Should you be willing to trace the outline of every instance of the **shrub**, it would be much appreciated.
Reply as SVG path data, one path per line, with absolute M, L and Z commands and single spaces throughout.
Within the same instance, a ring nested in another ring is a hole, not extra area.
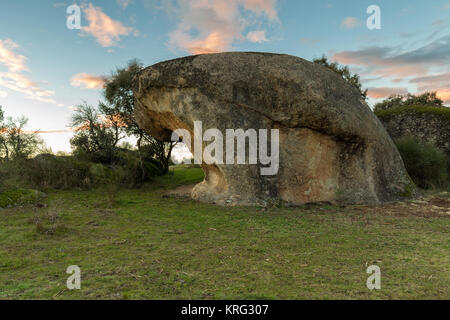
M 115 188 L 122 185 L 129 187 L 135 187 L 145 182 L 150 181 L 156 176 L 164 174 L 157 161 L 153 159 L 140 159 L 137 151 L 123 150 L 118 150 L 114 157 L 114 163 L 108 165 L 95 163 L 73 156 L 57 156 L 50 154 L 41 154 L 32 159 L 20 159 L 0 161 L 0 193 L 3 189 L 18 188 L 29 188 L 42 190 L 55 189 L 86 189 L 99 186 L 106 188 Z
M 28 219 L 28 223 L 34 225 L 36 233 L 44 235 L 61 235 L 65 234 L 69 230 L 66 226 L 62 221 L 59 208 L 60 208 L 60 203 L 51 203 L 45 211 L 37 209 L 36 208 L 34 216 Z
M 76 158 L 68 156 L 59 157 L 48 154 L 44 154 L 38 156 L 33 159 L 24 160 L 20 165 L 22 174 L 24 179 L 23 183 L 28 184 L 32 187 L 40 189 L 46 189 L 50 188 L 59 189 L 85 188 L 89 187 L 92 183 L 89 170 L 89 163 L 77 160 Z
M 425 93 L 418 95 L 409 94 L 405 95 L 393 95 L 379 103 L 374 106 L 374 112 L 379 112 L 388 110 L 392 108 L 410 106 L 415 106 L 438 107 L 443 107 L 443 101 L 438 97 L 436 92 L 425 92 Z
M 396 140 L 396 144 L 403 159 L 406 168 L 413 181 L 420 187 L 426 189 L 444 187 L 448 186 L 447 165 L 447 157 L 445 153 L 432 144 L 422 144 L 412 137 L 407 137 Z
M 157 161 L 151 158 L 144 157 L 140 158 L 138 152 L 134 151 L 126 150 L 122 149 L 115 154 L 115 158 L 114 162 L 115 166 L 120 166 L 124 171 L 124 175 L 122 183 L 128 186 L 133 187 L 145 182 L 149 181 L 155 177 L 163 174 L 163 170 Z
M 45 194 L 35 190 L 25 189 L 12 188 L 10 189 L 5 189 L 0 191 L 0 208 L 4 208 L 17 206 L 29 204 L 34 203 L 44 198 Z
M 363 90 L 359 75 L 357 74 L 352 74 L 348 66 L 342 66 L 335 62 L 329 62 L 327 57 L 323 56 L 322 58 L 314 59 L 313 62 L 320 65 L 325 67 L 335 72 L 340 75 L 343 79 L 358 90 L 363 98 L 367 100 L 367 95 L 368 89 Z
M 108 203 L 111 207 L 114 205 L 116 196 L 122 182 L 124 180 L 125 172 L 122 167 L 118 166 L 112 166 L 108 167 L 101 164 L 95 164 L 91 166 L 91 173 L 97 186 L 101 186 L 107 197 Z

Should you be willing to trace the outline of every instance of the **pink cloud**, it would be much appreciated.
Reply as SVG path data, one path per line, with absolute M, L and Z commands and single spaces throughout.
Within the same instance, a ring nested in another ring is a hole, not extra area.
M 90 4 L 83 8 L 85 16 L 89 23 L 88 27 L 82 27 L 83 31 L 95 37 L 98 43 L 104 47 L 108 47 L 115 46 L 120 39 L 121 36 L 126 36 L 132 33 L 137 31 L 132 28 L 124 26 L 121 22 L 112 19 L 102 11 L 103 10 Z
M 341 25 L 342 28 L 345 29 L 352 29 L 357 27 L 361 25 L 361 23 L 357 18 L 353 17 L 346 17 L 346 18 L 342 20 Z
M 14 50 L 18 48 L 18 45 L 9 39 L 5 40 L 0 40 L 0 63 L 4 64 L 11 72 L 17 72 L 22 71 L 26 69 L 26 57 L 15 53 Z
M 444 101 L 445 104 L 450 104 L 450 88 L 438 88 L 437 90 L 436 88 L 437 94 L 437 96 Z
M 55 93 L 54 91 L 41 89 L 37 83 L 21 72 L 28 70 L 26 63 L 26 57 L 15 52 L 19 47 L 15 42 L 10 39 L 0 40 L 0 64 L 5 66 L 8 71 L 0 72 L 0 87 L 6 88 L 18 92 L 25 94 L 29 98 L 42 102 L 51 103 L 57 103 L 51 98 Z
M 412 79 L 409 82 L 417 85 L 419 91 L 423 92 L 426 91 L 437 91 L 437 95 L 448 105 L 450 102 L 450 70 L 449 72 L 419 77 Z
M 386 98 L 392 95 L 403 95 L 408 93 L 408 90 L 405 88 L 397 88 L 381 87 L 375 88 L 373 87 L 368 89 L 368 96 L 371 98 L 375 99 Z
M 247 35 L 247 39 L 252 42 L 256 43 L 260 43 L 268 41 L 267 40 L 265 33 L 265 31 L 261 31 L 261 30 L 259 31 L 253 31 L 248 33 Z
M 356 66 L 361 69 L 360 73 L 364 78 L 375 77 L 375 79 L 384 79 L 399 84 L 403 83 L 405 86 L 416 85 L 416 92 L 421 93 L 427 91 L 436 91 L 439 97 L 444 100 L 447 104 L 450 103 L 449 90 L 450 92 L 450 33 L 419 47 L 405 52 L 402 47 L 369 47 L 358 50 L 337 52 L 330 59 L 346 65 Z M 381 97 L 386 93 L 388 88 L 373 88 L 371 93 L 369 89 L 369 96 L 376 98 Z M 403 88 L 392 88 L 394 91 Z M 435 74 L 437 70 L 441 70 L 439 74 Z M 375 89 L 387 89 L 381 91 Z
M 254 23 L 258 19 L 264 19 L 270 21 L 278 20 L 276 8 L 276 0 L 179 0 L 179 9 L 177 12 L 180 21 L 176 29 L 169 34 L 169 46 L 174 49 L 179 49 L 187 51 L 194 54 L 223 52 L 230 49 L 235 41 L 244 41 L 245 39 L 255 42 L 266 41 L 265 31 L 261 30 L 250 32 L 247 38 L 242 35 L 242 30 Z M 192 35 L 193 31 L 197 33 L 197 37 Z
M 100 76 L 96 76 L 85 73 L 80 73 L 75 75 L 74 75 L 71 80 L 71 85 L 75 87 L 83 87 L 89 89 L 99 89 L 103 88 L 104 85 L 106 80 L 105 77 Z

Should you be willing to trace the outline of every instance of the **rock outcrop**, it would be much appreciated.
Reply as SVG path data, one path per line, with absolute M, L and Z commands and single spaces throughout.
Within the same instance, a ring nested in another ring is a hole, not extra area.
M 388 132 L 393 139 L 397 139 L 410 136 L 415 138 L 422 143 L 430 143 L 435 145 L 447 154 L 449 166 L 450 164 L 450 107 L 445 107 L 408 106 L 403 107 L 398 107 L 376 113 Z
M 412 185 L 397 149 L 381 123 L 362 99 L 357 89 L 353 87 L 332 71 L 297 57 L 277 54 L 236 52 L 187 57 L 159 63 L 145 69 L 135 78 L 134 89 L 136 100 L 135 112 L 140 126 L 153 135 L 161 139 L 170 140 L 172 131 L 185 128 L 194 137 L 194 121 L 202 121 L 204 129 L 216 128 L 225 134 L 226 129 L 279 129 L 279 171 L 274 175 L 267 176 L 261 175 L 261 164 L 234 165 L 228 164 L 202 164 L 206 176 L 204 181 L 194 188 L 192 196 L 200 201 L 234 205 L 265 205 L 282 201 L 293 205 L 319 202 L 362 203 L 377 203 L 395 200 L 411 193 Z M 203 143 L 202 150 L 209 144 Z M 194 145 L 187 145 L 193 151 Z

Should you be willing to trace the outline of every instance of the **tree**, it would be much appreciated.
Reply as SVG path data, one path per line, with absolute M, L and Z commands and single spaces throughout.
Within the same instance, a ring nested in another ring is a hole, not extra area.
M 0 104 L 0 157 L 3 153 L 6 160 L 9 156 L 8 147 L 6 143 L 6 125 L 4 122 L 4 111 L 1 109 L 3 108 Z
M 348 66 L 342 66 L 335 62 L 329 62 L 326 56 L 321 57 L 323 58 L 314 59 L 313 62 L 317 64 L 321 65 L 341 75 L 343 79 L 353 86 L 356 87 L 361 94 L 364 99 L 367 99 L 367 94 L 368 90 L 363 90 L 359 75 L 350 73 Z
M 418 95 L 408 94 L 405 98 L 403 104 L 404 105 L 410 106 L 415 105 L 425 106 L 436 107 L 442 107 L 443 105 L 443 100 L 437 97 L 437 92 L 425 92 L 425 93 Z
M 93 107 L 84 102 L 84 103 L 78 106 L 72 117 L 71 125 L 76 129 L 76 134 L 71 140 L 71 145 L 75 148 L 74 153 L 80 156 L 88 157 L 91 161 L 109 164 L 113 162 L 116 147 L 121 138 L 120 133 L 119 126 L 116 121 L 107 116 L 102 115 L 99 109 Z
M 437 92 L 426 92 L 419 95 L 410 94 L 404 95 L 393 95 L 387 98 L 381 102 L 376 104 L 374 108 L 374 112 L 378 112 L 390 109 L 390 108 L 404 106 L 418 106 L 439 107 L 443 107 L 443 100 L 437 97 Z
M 124 123 L 123 127 L 127 134 L 135 136 L 137 140 L 136 145 L 141 161 L 145 157 L 152 157 L 157 160 L 162 168 L 163 172 L 167 173 L 169 169 L 169 164 L 172 151 L 176 143 L 172 142 L 166 142 L 160 141 L 150 135 L 140 128 L 134 114 L 135 104 L 135 100 L 132 88 L 132 82 L 137 73 L 143 69 L 143 65 L 136 60 L 131 60 L 126 68 L 118 68 L 107 80 L 105 85 L 103 94 L 108 104 L 102 104 L 102 112 L 111 117 L 119 118 Z
M 28 123 L 28 119 L 23 116 L 16 119 L 9 117 L 4 122 L 4 113 L 0 106 L 0 155 L 7 160 L 14 159 L 24 159 L 36 154 L 43 145 L 43 142 L 36 133 L 28 133 L 24 131 L 24 129 Z

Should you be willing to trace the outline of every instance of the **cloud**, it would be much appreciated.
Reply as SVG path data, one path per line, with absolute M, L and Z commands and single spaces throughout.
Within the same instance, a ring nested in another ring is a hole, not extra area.
M 242 41 L 246 40 L 256 42 L 267 41 L 265 30 L 250 31 L 245 38 L 242 34 L 246 28 L 258 23 L 258 27 L 264 22 L 277 22 L 278 18 L 276 8 L 276 0 L 178 0 L 178 7 L 169 6 L 171 15 L 175 15 L 180 21 L 174 31 L 169 34 L 169 46 L 173 49 L 180 49 L 193 54 L 212 53 L 221 52 L 229 50 L 236 41 Z
M 75 87 L 83 87 L 87 89 L 100 89 L 104 86 L 106 79 L 105 77 L 92 75 L 85 73 L 80 73 L 75 75 L 74 75 L 71 80 L 71 85 Z
M 22 72 L 28 71 L 26 64 L 26 57 L 15 52 L 19 47 L 15 42 L 10 39 L 5 40 L 0 40 L 0 64 L 6 67 L 7 71 L 0 72 L 0 87 L 6 88 L 18 92 L 25 94 L 29 98 L 42 102 L 51 103 L 56 103 L 51 97 L 56 93 L 53 91 L 41 89 L 37 83 L 33 81 Z
M 437 91 L 437 95 L 447 104 L 450 104 L 450 71 L 448 72 L 438 74 L 419 77 L 410 80 L 409 82 L 417 85 L 418 90 L 422 92 L 425 91 Z
M 8 93 L 5 91 L 0 91 L 0 97 L 4 98 L 8 96 Z
M 341 28 L 346 29 L 352 29 L 357 27 L 361 25 L 361 22 L 355 17 L 346 17 L 346 18 L 342 20 L 341 24 Z
M 403 95 L 408 93 L 408 90 L 405 88 L 398 88 L 378 87 L 379 88 L 371 87 L 373 88 L 368 88 L 368 96 L 371 98 L 375 99 L 386 98 L 392 95 Z
M 17 72 L 26 70 L 26 57 L 15 53 L 14 50 L 18 48 L 18 45 L 9 39 L 4 40 L 0 40 L 0 63 L 5 65 L 11 72 Z
M 253 31 L 248 33 L 247 35 L 247 39 L 252 42 L 256 43 L 260 43 L 268 41 L 266 37 L 265 32 L 266 31 Z
M 274 20 L 278 19 L 278 17 L 276 9 L 276 0 L 246 0 L 242 1 L 245 8 L 246 9 L 254 12 L 258 14 L 266 14 L 267 16 L 270 20 Z
M 348 65 L 357 66 L 363 69 L 361 73 L 364 77 L 374 76 L 381 77 L 396 83 L 412 84 L 416 86 L 418 92 L 431 91 L 437 91 L 438 96 L 450 104 L 450 33 L 422 46 L 407 51 L 403 50 L 401 46 L 390 46 L 381 47 L 375 46 L 363 48 L 359 50 L 337 52 L 332 56 L 331 60 Z M 380 92 L 374 91 L 373 96 L 382 94 Z
M 448 88 L 440 88 L 438 89 L 437 90 L 437 96 L 444 101 L 444 104 L 449 105 L 450 103 L 450 89 Z
M 133 33 L 136 34 L 137 30 L 132 29 L 134 28 L 124 26 L 121 22 L 113 20 L 109 16 L 104 13 L 100 7 L 96 7 L 91 4 L 87 5 L 89 6 L 84 6 L 83 9 L 86 18 L 89 23 L 88 27 L 82 27 L 82 31 L 86 33 L 90 34 L 95 37 L 98 43 L 104 47 L 109 47 L 117 45 L 117 42 L 120 41 L 120 37 L 129 35 Z
M 420 76 L 426 74 L 431 67 L 437 67 L 441 68 L 446 65 L 450 64 L 450 35 L 446 35 L 426 45 L 410 51 L 399 53 L 399 48 L 393 47 L 379 47 L 375 46 L 353 51 L 344 51 L 336 53 L 331 59 L 340 63 L 363 66 L 367 67 L 367 73 L 389 77 L 395 77 Z
M 124 9 L 126 9 L 132 1 L 133 0 L 117 0 L 118 5 Z

